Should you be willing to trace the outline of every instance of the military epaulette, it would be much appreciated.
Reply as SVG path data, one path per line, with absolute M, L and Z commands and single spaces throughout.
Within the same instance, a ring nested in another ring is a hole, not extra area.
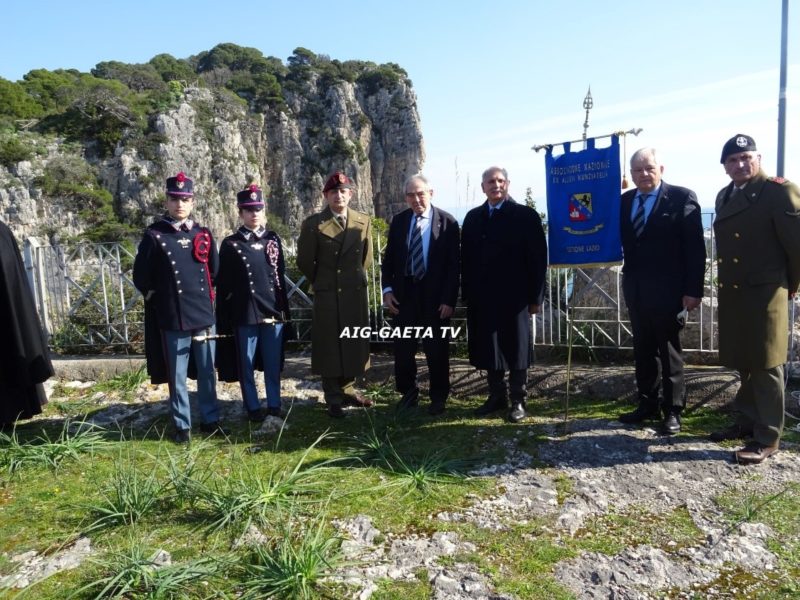
M 768 181 L 771 181 L 780 184 L 788 183 L 789 180 L 785 179 L 784 177 L 778 176 L 775 176 L 771 177 L 767 177 Z

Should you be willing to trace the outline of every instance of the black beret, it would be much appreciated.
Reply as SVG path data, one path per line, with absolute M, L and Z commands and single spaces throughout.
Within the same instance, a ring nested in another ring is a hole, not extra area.
M 726 142 L 723 148 L 720 162 L 723 164 L 728 156 L 742 152 L 753 151 L 757 150 L 756 144 L 753 138 L 744 134 L 737 134 Z

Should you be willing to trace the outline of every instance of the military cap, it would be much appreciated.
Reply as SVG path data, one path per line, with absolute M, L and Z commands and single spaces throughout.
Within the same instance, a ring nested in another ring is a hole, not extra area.
M 726 142 L 723 148 L 720 162 L 723 164 L 728 156 L 742 152 L 753 151 L 757 150 L 756 144 L 753 138 L 744 134 L 737 134 Z
M 237 206 L 240 208 L 264 208 L 264 203 L 261 189 L 256 184 L 252 184 L 245 189 L 237 193 Z
M 344 173 L 337 171 L 330 176 L 323 187 L 323 194 L 330 190 L 337 189 L 352 189 L 354 185 L 351 179 L 347 177 Z
M 188 178 L 183 172 L 179 172 L 176 176 L 167 178 L 166 183 L 166 193 L 171 196 L 188 197 L 193 195 L 193 183 L 192 179 Z

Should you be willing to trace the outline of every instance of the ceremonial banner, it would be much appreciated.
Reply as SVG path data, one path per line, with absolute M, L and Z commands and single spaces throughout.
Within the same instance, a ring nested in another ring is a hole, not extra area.
M 592 267 L 619 264 L 622 259 L 619 225 L 620 187 L 620 170 L 619 137 L 613 134 L 609 148 L 595 149 L 595 138 L 587 139 L 587 148 L 578 152 L 570 152 L 570 143 L 563 143 L 564 154 L 554 158 L 551 146 L 545 155 L 547 175 L 548 250 L 550 266 L 558 267 L 577 266 Z

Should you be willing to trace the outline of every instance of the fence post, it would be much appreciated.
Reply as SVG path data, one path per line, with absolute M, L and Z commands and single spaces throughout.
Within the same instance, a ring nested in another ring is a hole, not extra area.
M 24 243 L 23 259 L 29 286 L 33 295 L 36 308 L 40 318 L 40 321 L 48 337 L 52 335 L 52 329 L 49 315 L 43 259 L 41 250 L 42 246 L 36 237 L 27 237 Z

